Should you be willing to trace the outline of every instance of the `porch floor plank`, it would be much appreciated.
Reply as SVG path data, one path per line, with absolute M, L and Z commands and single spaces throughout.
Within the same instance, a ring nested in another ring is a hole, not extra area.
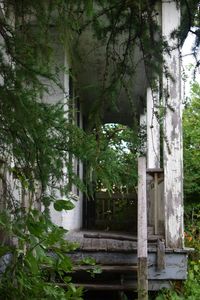
M 77 242 L 79 245 L 79 249 L 83 251 L 89 251 L 94 252 L 98 251 L 121 252 L 133 252 L 137 250 L 137 236 L 126 233 L 107 232 L 101 231 L 86 231 L 77 231 L 69 232 L 66 237 L 68 241 Z M 157 240 L 162 236 L 154 235 L 150 235 L 148 238 L 149 247 L 156 249 L 157 245 Z

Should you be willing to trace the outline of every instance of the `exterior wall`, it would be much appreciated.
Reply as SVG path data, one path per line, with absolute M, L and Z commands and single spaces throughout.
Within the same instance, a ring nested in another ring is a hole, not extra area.
M 63 90 L 58 86 L 54 83 L 50 82 L 46 79 L 42 79 L 42 82 L 47 85 L 48 91 L 48 93 L 44 94 L 43 97 L 43 101 L 46 103 L 55 104 L 59 102 L 63 103 L 64 102 L 68 103 L 67 102 L 67 98 L 69 97 L 69 83 L 68 85 L 69 80 L 68 75 L 65 75 L 63 71 L 61 73 L 61 70 L 57 76 L 60 83 L 64 88 L 66 90 Z M 65 59 L 64 50 L 64 48 L 60 43 L 57 36 L 56 32 L 52 30 L 52 39 L 53 41 L 52 46 L 54 50 L 54 56 L 53 58 L 56 64 L 52 67 L 54 68 L 57 66 L 62 68 L 62 67 L 66 66 L 67 67 Z
M 56 224 L 63 227 L 68 230 L 74 230 L 82 228 L 82 201 L 83 195 L 79 190 L 79 196 L 78 194 L 76 186 L 72 186 L 72 193 L 78 196 L 79 200 L 78 201 L 74 201 L 75 207 L 72 211 L 65 211 L 57 212 L 51 204 L 50 210 L 52 221 Z M 64 89 L 64 90 L 59 87 L 55 84 L 51 84 L 49 89 L 49 93 L 43 96 L 44 102 L 52 104 L 61 103 L 65 103 L 64 108 L 66 112 L 66 118 L 68 118 L 68 104 L 70 91 L 69 82 L 69 75 L 65 72 L 61 71 L 58 75 L 59 80 Z M 66 70 L 69 68 L 64 48 L 59 42 L 56 36 L 56 32 L 52 32 L 54 42 L 53 46 L 55 51 L 55 64 L 61 67 L 65 66 Z M 73 158 L 74 172 L 77 168 L 77 164 L 79 164 L 79 177 L 82 178 L 83 171 L 83 167 L 81 162 L 77 162 L 77 158 Z M 80 111 L 80 118 L 79 122 L 81 128 L 82 126 L 82 117 Z M 57 197 L 63 198 L 58 192 Z M 67 174 L 67 169 L 65 169 L 63 174 Z M 66 176 L 64 176 L 63 180 L 67 180 Z M 48 85 L 48 82 L 45 83 Z
M 7 166 L 9 163 L 12 167 L 12 157 L 8 163 L 8 159 L 5 163 L 4 158 L 0 156 L 0 174 L 4 180 L 0 179 L 0 209 L 4 209 L 5 205 L 6 189 L 5 185 L 9 185 L 9 186 L 13 193 L 13 197 L 21 202 L 23 207 L 28 207 L 30 198 L 34 195 L 24 193 L 20 182 L 7 170 Z M 75 202 L 75 207 L 72 211 L 66 212 L 57 212 L 53 207 L 51 204 L 50 211 L 52 220 L 56 225 L 62 226 L 66 229 L 70 230 L 79 229 L 82 227 L 82 194 L 83 193 L 79 192 L 79 200 Z M 61 84 L 64 88 L 64 90 L 59 87 L 55 84 L 49 83 L 47 80 L 41 79 L 48 87 L 49 91 L 50 92 L 43 95 L 43 101 L 50 104 L 65 103 L 64 109 L 66 110 L 66 119 L 67 117 L 68 106 L 69 92 L 69 75 L 63 72 L 58 73 L 58 78 Z M 52 32 L 52 37 L 54 41 L 53 46 L 55 50 L 55 64 L 61 67 L 65 66 L 67 69 L 67 64 L 66 57 L 64 52 L 64 48 L 60 45 L 57 39 L 55 32 Z M 83 171 L 83 167 L 81 161 L 79 164 L 79 169 L 80 177 L 82 177 Z M 73 193 L 77 195 L 76 186 L 71 189 Z M 41 209 L 39 202 L 34 204 L 36 208 Z M 0 36 L 0 47 L 3 47 L 3 40 Z M 82 117 L 80 113 L 80 126 L 82 126 Z M 77 160 L 74 158 L 74 165 L 77 165 Z M 0 83 L 4 81 L 0 76 Z M 62 197 L 58 192 L 57 197 Z M 64 169 L 64 173 L 68 172 Z M 38 185 L 38 191 L 40 189 Z
M 78 201 L 74 201 L 75 207 L 73 210 L 65 212 L 66 211 L 62 212 L 62 225 L 65 229 L 70 230 L 77 230 L 81 228 L 83 223 L 82 221 L 83 211 L 83 194 L 74 184 L 72 187 L 72 192 L 78 197 Z M 83 179 L 83 164 L 75 158 L 73 158 L 74 172 L 78 175 L 80 179 Z M 79 122 L 81 129 L 83 125 L 82 119 L 82 115 L 80 112 L 79 117 Z M 79 173 L 78 171 L 79 168 Z

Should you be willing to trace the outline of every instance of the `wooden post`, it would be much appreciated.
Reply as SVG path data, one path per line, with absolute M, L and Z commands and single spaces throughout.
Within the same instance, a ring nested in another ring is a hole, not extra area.
M 164 59 L 165 61 L 163 71 L 163 94 L 165 109 L 163 133 L 164 137 L 164 187 L 165 209 L 165 230 L 166 246 L 170 248 L 183 248 L 183 179 L 182 156 L 182 114 L 181 91 L 181 82 L 180 53 L 177 38 L 172 39 L 170 34 L 180 26 L 180 8 L 176 0 L 166 1 L 162 0 L 162 30 L 164 38 L 168 41 L 168 43 L 171 48 L 170 55 L 164 53 Z M 170 73 L 173 79 L 166 75 Z
M 137 253 L 138 259 L 138 300 L 147 300 L 148 298 L 148 275 L 147 252 L 147 211 L 146 188 L 146 158 L 144 157 L 139 157 L 138 160 L 138 177 L 139 175 L 138 182 L 138 249 L 137 247 L 138 255 Z
M 156 173 L 154 173 L 154 230 L 155 234 L 158 234 L 158 174 Z

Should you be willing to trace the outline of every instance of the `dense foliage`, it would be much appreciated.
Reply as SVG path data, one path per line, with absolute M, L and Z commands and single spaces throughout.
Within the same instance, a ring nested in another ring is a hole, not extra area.
M 98 163 L 97 167 L 99 170 L 96 174 L 97 185 L 96 189 L 104 189 L 116 191 L 127 192 L 133 190 L 137 183 L 137 157 L 141 143 L 140 136 L 135 133 L 131 129 L 126 126 L 118 124 L 105 124 L 101 129 L 98 135 L 99 139 L 99 150 L 101 154 Z
M 82 292 L 81 289 L 76 289 L 71 282 L 71 278 L 67 274 L 73 270 L 72 263 L 66 255 L 67 252 L 75 249 L 75 245 L 69 245 L 64 239 L 65 230 L 52 224 L 47 216 L 37 210 L 30 209 L 28 215 L 25 211 L 21 210 L 12 217 L 8 212 L 2 212 L 0 218 L 1 230 L 5 230 L 5 232 L 15 239 L 15 244 L 10 246 L 8 244 L 2 245 L 0 250 L 1 260 L 1 265 L 0 269 L 1 273 L 0 295 L 0 299 L 72 299 L 80 300 Z M 65 283 L 66 287 L 65 290 L 55 282 Z
M 184 186 L 186 199 L 190 198 L 192 200 L 199 200 L 200 192 L 200 143 L 200 86 L 197 82 L 193 84 L 191 92 L 191 101 L 188 102 L 184 111 L 183 119 L 184 135 L 183 134 L 184 140 L 184 171 L 185 175 Z

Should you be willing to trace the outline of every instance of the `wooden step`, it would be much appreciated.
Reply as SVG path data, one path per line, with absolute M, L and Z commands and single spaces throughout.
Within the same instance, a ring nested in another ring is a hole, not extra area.
M 125 266 L 119 265 L 102 265 L 98 267 L 102 270 L 102 272 L 119 273 L 128 273 L 137 272 L 138 268 L 137 265 L 123 265 Z M 91 266 L 81 265 L 79 266 L 75 266 L 73 267 L 73 271 L 77 272 L 80 271 L 85 271 L 92 270 L 96 268 L 96 266 Z

